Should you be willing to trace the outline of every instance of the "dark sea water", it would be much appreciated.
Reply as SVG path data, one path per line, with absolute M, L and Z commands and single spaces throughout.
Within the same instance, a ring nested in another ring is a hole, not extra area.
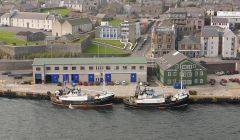
M 240 140 L 240 105 L 228 105 L 230 104 L 218 105 L 211 104 L 205 105 L 190 105 L 186 110 L 134 110 L 126 109 L 121 105 L 114 105 L 112 110 L 74 110 L 59 108 L 51 105 L 49 101 L 39 101 L 16 99 L 10 99 L 0 98 L 0 140 L 166 140 L 232 140 Z

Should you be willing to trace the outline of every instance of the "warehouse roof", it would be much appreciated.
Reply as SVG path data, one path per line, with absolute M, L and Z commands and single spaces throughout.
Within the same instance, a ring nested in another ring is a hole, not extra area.
M 35 58 L 33 64 L 33 66 L 44 65 L 72 65 L 89 64 L 147 64 L 147 61 L 145 57 L 109 57 L 99 58 L 93 57 L 95 58 Z

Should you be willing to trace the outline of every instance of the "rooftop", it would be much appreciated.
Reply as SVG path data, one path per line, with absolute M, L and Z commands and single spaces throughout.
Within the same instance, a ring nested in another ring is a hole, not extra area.
M 79 25 L 87 24 L 91 23 L 91 20 L 88 18 L 73 17 L 69 18 L 67 18 L 59 19 L 57 20 L 61 23 L 65 23 L 63 22 L 68 21 L 72 26 Z
M 212 23 L 228 23 L 228 18 L 216 17 L 212 17 Z
M 158 59 L 157 62 L 161 68 L 161 69 L 166 70 L 168 69 L 179 62 L 185 59 L 187 59 L 187 57 L 181 53 L 175 50 L 173 51 L 172 51 Z
M 219 35 L 219 31 L 215 28 L 211 26 L 206 26 L 202 28 L 202 31 L 201 36 L 206 37 L 218 37 Z
M 183 43 L 192 44 L 190 43 L 200 44 L 200 41 L 198 40 L 199 39 L 193 36 L 185 36 L 182 38 L 183 39 L 178 42 Z
M 145 57 L 103 57 L 98 58 L 94 57 L 95 58 L 35 58 L 33 64 L 33 66 L 44 65 L 71 65 L 88 64 L 147 64 L 147 61 Z

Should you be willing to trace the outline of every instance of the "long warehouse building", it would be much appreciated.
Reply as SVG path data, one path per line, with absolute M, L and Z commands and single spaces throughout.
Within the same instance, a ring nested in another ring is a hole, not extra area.
M 69 83 L 88 82 L 95 82 L 97 81 L 102 82 L 104 77 L 106 82 L 125 81 L 128 82 L 137 82 L 138 80 L 145 81 L 147 80 L 147 61 L 145 57 L 107 57 L 103 58 L 35 58 L 33 64 L 33 75 L 35 84 L 44 83 L 54 83 L 65 82 Z

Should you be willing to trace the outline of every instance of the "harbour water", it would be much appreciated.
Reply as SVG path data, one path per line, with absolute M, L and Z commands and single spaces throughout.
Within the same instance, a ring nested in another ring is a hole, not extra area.
M 121 105 L 114 105 L 112 110 L 74 110 L 61 108 L 51 105 L 49 101 L 40 101 L 17 99 L 12 99 L 0 98 L 0 140 L 166 140 L 206 140 L 210 140 L 214 139 L 221 140 L 238 140 L 240 136 L 240 105 L 221 104 L 221 105 L 210 104 L 204 105 L 190 105 L 187 109 L 181 110 L 136 110 L 126 109 Z

